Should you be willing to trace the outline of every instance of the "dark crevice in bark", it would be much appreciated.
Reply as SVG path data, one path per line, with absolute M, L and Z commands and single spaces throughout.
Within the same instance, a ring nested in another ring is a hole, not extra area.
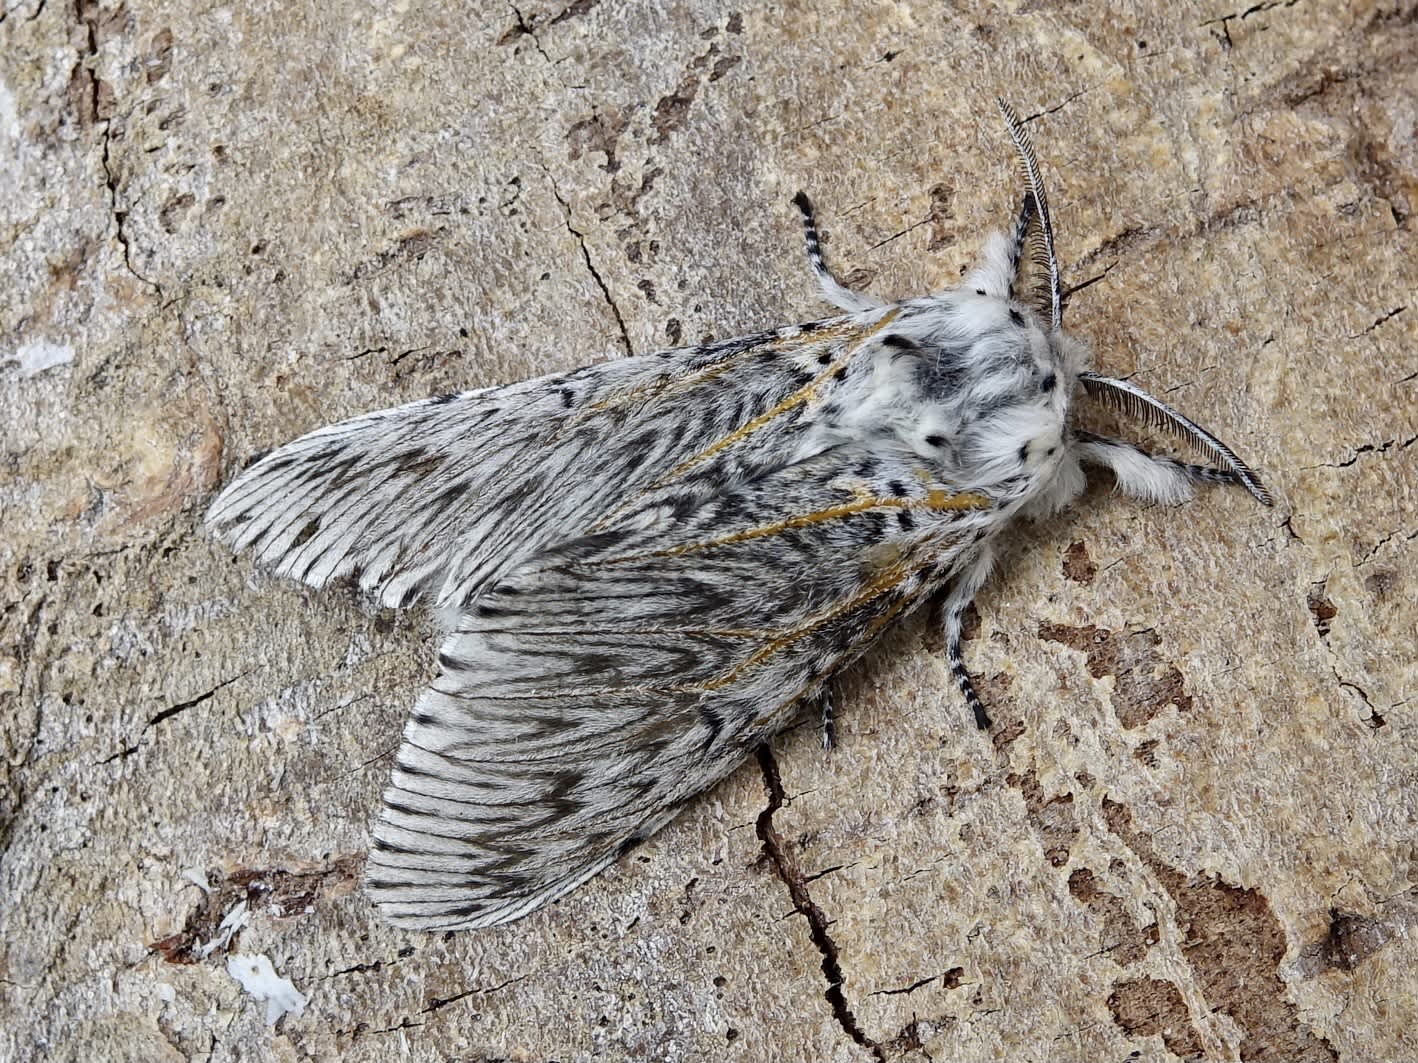
M 531 976 L 525 974 L 516 977 L 507 979 L 493 986 L 486 988 L 471 988 L 446 998 L 435 998 L 426 1006 L 422 1009 L 421 1014 L 433 1013 L 444 1007 L 473 995 L 489 995 L 510 986 L 524 981 Z
M 122 255 L 126 269 L 138 280 L 151 288 L 161 298 L 163 294 L 161 284 L 140 272 L 134 264 L 131 243 L 125 229 L 128 212 L 117 207 L 117 183 L 110 165 L 110 128 L 106 128 L 104 134 L 102 162 L 110 201 L 110 213 L 114 220 L 116 238 L 122 249 Z
M 1371 325 L 1357 333 L 1350 335 L 1349 339 L 1356 339 L 1362 336 L 1370 333 L 1391 319 L 1405 312 L 1409 307 L 1401 305 L 1376 318 Z
M 555 61 L 546 51 L 537 34 L 534 24 L 528 21 L 519 8 L 514 4 L 509 4 L 516 20 L 514 28 L 502 37 L 499 43 L 504 43 L 518 36 L 526 36 L 530 38 L 534 47 L 548 64 L 554 65 Z
M 85 34 L 78 64 L 84 94 L 80 102 L 80 124 L 103 122 L 101 160 L 110 214 L 114 221 L 116 238 L 121 248 L 125 268 L 138 280 L 151 288 L 161 299 L 163 290 L 157 282 L 144 275 L 135 267 L 131 242 L 125 226 L 129 212 L 119 207 L 119 181 L 112 164 L 113 117 L 111 93 L 106 103 L 103 96 L 104 84 L 94 69 L 99 51 L 99 21 L 101 13 L 99 6 L 94 0 L 75 0 L 74 16 Z
M 148 731 L 157 725 L 171 718 L 208 701 L 220 690 L 249 674 L 250 669 L 218 684 L 206 691 L 192 698 L 176 703 L 161 710 L 148 719 L 136 742 L 97 762 L 101 765 L 120 759 L 125 759 L 139 748 Z
M 634 353 L 623 317 L 607 285 L 595 266 L 590 254 L 584 235 L 572 225 L 570 205 L 562 196 L 549 170 L 544 168 L 554 197 L 562 210 L 567 231 L 577 240 L 585 266 L 600 291 L 616 323 L 620 335 L 621 343 L 626 356 Z
M 1076 91 L 1066 97 L 1057 104 L 1024 117 L 1021 121 L 1028 123 L 1036 120 L 1041 117 L 1056 113 L 1071 102 L 1092 90 L 1087 87 Z
M 825 996 L 836 1020 L 853 1042 L 870 1051 L 875 1058 L 884 1062 L 887 1056 L 882 1046 L 866 1035 L 857 1022 L 843 991 L 844 979 L 836 946 L 828 931 L 829 921 L 819 906 L 813 901 L 807 888 L 806 880 L 793 855 L 785 846 L 773 823 L 774 814 L 784 805 L 785 797 L 776 760 L 766 744 L 757 751 L 769 803 L 757 818 L 756 830 L 768 860 L 781 880 L 787 887 L 796 912 L 806 917 L 812 941 L 822 956 L 821 968 L 828 982 Z

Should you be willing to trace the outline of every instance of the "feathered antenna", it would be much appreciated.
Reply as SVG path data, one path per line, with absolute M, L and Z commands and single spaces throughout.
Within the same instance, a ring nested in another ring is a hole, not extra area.
M 1027 252 L 1034 278 L 1029 281 L 1031 302 L 1040 312 L 1048 308 L 1052 327 L 1055 331 L 1061 327 L 1062 295 L 1059 271 L 1054 245 L 1052 224 L 1037 157 L 1026 129 L 1014 110 L 1001 98 L 997 98 L 997 104 L 1017 153 L 1021 175 L 1026 187 L 1025 197 L 1016 222 L 1014 256 L 1017 277 L 1023 264 L 1021 256 L 1027 243 Z
M 1087 393 L 1125 414 L 1139 419 L 1149 425 L 1175 434 L 1191 445 L 1201 454 L 1218 463 L 1231 472 L 1246 490 L 1263 505 L 1272 506 L 1273 499 L 1258 477 L 1228 446 L 1177 411 L 1129 382 L 1088 372 L 1079 373 L 1079 379 Z

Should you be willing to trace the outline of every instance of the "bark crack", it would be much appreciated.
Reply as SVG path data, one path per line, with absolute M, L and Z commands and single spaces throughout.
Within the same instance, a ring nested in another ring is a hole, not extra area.
M 1340 670 L 1340 655 L 1331 644 L 1330 637 L 1333 621 L 1339 614 L 1339 609 L 1327 594 L 1328 577 L 1312 584 L 1308 590 L 1306 603 L 1319 639 L 1328 658 L 1333 677 L 1339 688 L 1358 698 L 1369 711 L 1370 715 L 1360 719 L 1376 731 L 1386 725 L 1385 716 L 1373 703 L 1367 690 L 1357 683 L 1345 677 Z
M 910 233 L 931 223 L 936 220 L 932 214 L 926 217 L 908 225 L 904 228 L 880 240 L 867 248 L 863 254 L 869 254 L 882 247 Z
M 376 960 L 365 963 L 358 963 L 334 972 L 317 980 L 318 981 L 330 980 L 339 977 L 371 971 L 378 971 L 382 969 L 385 961 Z
M 110 215 L 113 220 L 125 267 L 135 278 L 152 289 L 162 299 L 162 286 L 142 273 L 134 266 L 131 241 L 125 227 L 128 212 L 118 206 L 119 182 L 112 163 L 113 117 L 111 109 L 106 107 L 101 90 L 104 84 L 92 66 L 97 63 L 99 48 L 99 9 L 97 4 L 78 0 L 75 5 L 75 15 L 84 34 L 78 64 L 86 83 L 84 87 L 86 91 L 80 118 L 82 125 L 85 118 L 103 122 L 101 160 Z
M 1386 718 L 1374 705 L 1367 691 L 1360 685 L 1343 677 L 1338 668 L 1332 661 L 1331 670 L 1339 687 L 1358 697 L 1369 710 L 1370 716 L 1361 720 L 1374 729 L 1382 728 L 1386 723 Z M 1333 659 L 1335 655 L 1331 649 L 1330 654 Z
M 519 976 L 507 979 L 486 989 L 474 987 L 455 994 L 447 998 L 435 998 L 421 1010 L 421 1014 L 428 1014 L 473 995 L 489 995 L 497 992 L 509 986 L 522 982 L 529 978 L 531 974 L 524 974 Z
M 1225 23 L 1234 20 L 1243 20 L 1253 15 L 1266 12 L 1278 8 L 1286 8 L 1294 6 L 1299 0 L 1267 0 L 1263 2 L 1254 4 L 1242 11 L 1228 14 L 1206 20 L 1198 24 L 1199 28 Z
M 1405 439 L 1391 438 L 1378 443 L 1361 444 L 1355 449 L 1350 457 L 1340 462 L 1323 462 L 1306 468 L 1310 469 L 1319 468 L 1347 468 L 1354 465 L 1361 457 L 1367 454 L 1385 454 L 1396 446 L 1400 449 L 1405 449 L 1418 441 L 1418 434 Z
M 109 211 L 115 225 L 115 237 L 121 248 L 125 267 L 131 275 L 152 289 L 161 299 L 163 292 L 159 283 L 141 273 L 134 265 L 131 241 L 125 229 L 128 211 L 118 207 L 118 182 L 111 165 L 112 118 L 105 121 L 101 159 L 109 202 Z
M 570 205 L 561 194 L 549 169 L 543 165 L 552 192 L 563 213 L 566 229 L 577 241 L 584 264 L 601 293 L 606 304 L 616 323 L 624 353 L 628 356 L 634 353 L 623 317 L 605 281 L 597 269 L 591 256 L 583 233 L 574 227 Z
M 1358 332 L 1347 337 L 1352 340 L 1359 338 L 1370 333 L 1391 319 L 1403 313 L 1409 308 L 1405 304 L 1392 309 L 1375 319 L 1372 324 Z
M 119 759 L 125 759 L 138 750 L 148 732 L 159 724 L 190 709 L 209 701 L 219 691 L 249 674 L 250 669 L 217 684 L 208 690 L 192 698 L 171 705 L 161 710 L 148 719 L 135 742 L 98 762 L 100 766 Z
M 1357 569 L 1371 562 L 1385 546 L 1401 536 L 1405 542 L 1418 538 L 1418 530 L 1409 532 L 1399 529 L 1384 536 L 1378 540 L 1365 557 L 1353 563 L 1352 567 Z
M 419 1028 L 427 1024 L 420 1022 L 413 1022 L 409 1017 L 405 1017 L 401 1022 L 393 1026 L 374 1029 L 355 1029 L 354 1040 L 363 1035 L 377 1035 L 393 1033 Z
M 454 994 L 446 998 L 434 998 L 417 1013 L 421 1016 L 431 1015 L 452 1004 L 474 995 L 490 995 L 527 980 L 536 972 L 531 972 L 513 977 L 486 988 L 475 987 Z M 353 1041 L 361 1037 L 392 1033 L 420 1028 L 429 1024 L 429 1020 L 416 1021 L 413 1015 L 404 1015 L 396 1025 L 372 1029 L 363 1023 L 357 1024 L 353 1031 L 341 1030 L 336 1032 L 342 1033 L 351 1032 Z M 372 969 L 377 970 L 381 967 L 381 960 L 368 964 L 359 964 L 334 973 L 326 977 L 331 978 Z M 401 951 L 401 958 L 405 953 Z
M 869 995 L 875 996 L 886 995 L 909 995 L 917 990 L 929 985 L 940 979 L 943 975 L 933 975 L 916 981 L 906 986 L 876 991 Z
M 516 24 L 513 33 L 517 35 L 524 35 L 531 38 L 534 47 L 549 65 L 555 66 L 556 62 L 547 52 L 542 44 L 533 24 L 527 20 L 519 8 L 514 4 L 509 4 L 516 20 Z M 504 41 L 508 38 L 504 36 Z
M 564 89 L 585 89 L 585 84 L 570 85 L 561 77 L 558 68 L 567 58 L 556 59 L 545 49 L 538 32 L 538 28 L 549 28 L 578 17 L 597 5 L 600 0 L 578 0 L 539 27 L 537 16 L 528 19 L 517 5 L 509 2 L 509 6 L 516 20 L 513 26 L 498 39 L 498 45 L 508 44 L 522 36 L 530 38 L 533 46 L 546 63 L 550 72 Z
M 1077 293 L 1101 281 L 1119 264 L 1116 260 L 1109 264 L 1099 273 L 1095 274 L 1080 282 L 1065 287 L 1061 295 L 1061 303 L 1064 309 L 1067 309 L 1069 299 Z
M 1055 105 L 1034 113 L 1022 119 L 1023 123 L 1029 123 L 1041 117 L 1055 113 L 1091 90 L 1090 87 L 1081 89 L 1065 97 L 1062 101 Z
M 883 1046 L 867 1036 L 858 1024 L 843 991 L 844 978 L 837 948 L 828 930 L 829 920 L 810 896 L 806 880 L 793 855 L 784 844 L 773 823 L 773 817 L 786 800 L 777 763 L 771 750 L 765 745 L 758 750 L 758 760 L 769 802 L 757 818 L 756 830 L 766 856 L 780 879 L 787 887 L 796 912 L 806 918 L 813 943 L 822 956 L 821 969 L 829 984 L 824 994 L 836 1020 L 853 1042 L 871 1052 L 876 1059 L 885 1062 L 886 1056 Z

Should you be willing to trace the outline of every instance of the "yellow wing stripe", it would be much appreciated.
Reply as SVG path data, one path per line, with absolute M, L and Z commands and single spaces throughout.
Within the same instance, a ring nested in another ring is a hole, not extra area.
M 558 435 L 566 435 L 570 429 L 597 414 L 641 400 L 646 399 L 668 390 L 683 390 L 710 381 L 734 368 L 734 362 L 746 356 L 775 347 L 770 341 L 756 346 L 744 348 L 718 362 L 681 377 L 666 372 L 644 384 L 608 395 L 604 398 L 588 405 L 567 420 L 558 431 Z
M 780 352 L 818 346 L 839 338 L 851 338 L 862 329 L 853 321 L 845 321 L 839 324 L 785 336 L 776 336 L 754 346 L 741 348 L 719 361 L 683 376 L 677 376 L 668 371 L 641 385 L 608 395 L 576 412 L 559 427 L 554 438 L 563 436 L 577 425 L 597 414 L 666 392 L 684 391 L 708 382 L 736 368 L 736 363 L 765 350 Z M 873 333 L 879 325 L 872 328 Z
M 885 571 L 853 597 L 830 608 L 800 627 L 770 640 L 753 653 L 721 675 L 705 682 L 691 685 L 685 689 L 712 692 L 730 684 L 746 671 L 763 662 L 778 652 L 835 619 L 864 605 L 883 594 L 893 590 L 918 570 L 920 566 L 915 564 L 898 564 Z M 881 625 L 873 625 L 869 631 L 879 630 L 903 605 L 904 601 L 888 611 L 888 617 L 882 618 Z
M 973 492 L 950 494 L 935 488 L 925 498 L 891 498 L 867 497 L 804 514 L 791 516 L 772 523 L 742 530 L 704 541 L 682 544 L 647 553 L 606 559 L 595 563 L 599 565 L 619 564 L 659 557 L 677 557 L 690 553 L 776 535 L 784 532 L 848 517 L 859 513 L 883 510 L 928 511 L 942 512 L 985 509 L 994 503 L 987 496 Z
M 850 359 L 862 343 L 891 323 L 900 312 L 893 308 L 877 322 L 864 326 L 852 321 L 793 336 L 779 337 L 767 345 L 771 350 L 784 351 L 822 346 L 840 339 L 845 340 L 844 349 L 821 374 L 768 410 L 679 464 L 643 490 L 628 498 L 591 524 L 590 531 L 602 530 L 640 503 L 651 491 L 669 484 L 684 473 L 762 428 L 783 413 L 811 400 L 828 380 Z M 679 382 L 666 379 L 638 389 L 653 391 L 668 387 L 703 381 L 726 371 L 732 359 L 728 359 Z M 611 405 L 626 400 L 628 395 L 608 397 L 604 402 Z

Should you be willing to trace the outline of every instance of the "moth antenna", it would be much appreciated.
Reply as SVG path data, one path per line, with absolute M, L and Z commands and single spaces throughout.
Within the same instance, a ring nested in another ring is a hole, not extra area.
M 800 191 L 795 196 L 793 202 L 801 213 L 804 230 L 805 247 L 811 270 L 826 301 L 850 312 L 872 309 L 886 305 L 873 298 L 853 291 L 840 282 L 826 266 L 822 253 L 812 205 L 806 194 Z
M 1013 256 L 1017 265 L 1026 245 L 1034 266 L 1043 272 L 1047 287 L 1047 301 L 1052 329 L 1060 330 L 1062 317 L 1062 294 L 1060 276 L 1055 250 L 1052 223 L 1040 169 L 1032 142 L 1024 125 L 1014 110 L 1001 98 L 997 98 L 997 104 L 1015 148 L 1026 190 L 1015 227 Z
M 1273 506 L 1273 499 L 1258 477 L 1227 445 L 1171 407 L 1129 382 L 1084 371 L 1078 376 L 1087 394 L 1131 417 L 1136 418 L 1153 427 L 1168 431 L 1181 438 L 1202 454 L 1224 466 L 1255 499 L 1265 506 Z

